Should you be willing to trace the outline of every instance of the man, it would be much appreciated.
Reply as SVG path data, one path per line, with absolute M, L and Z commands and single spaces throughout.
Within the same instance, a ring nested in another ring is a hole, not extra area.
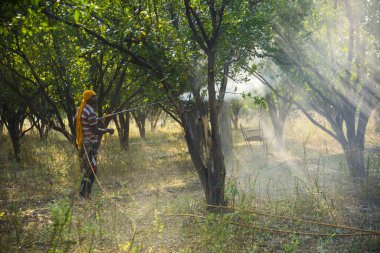
M 90 198 L 91 191 L 94 180 L 97 167 L 97 149 L 99 146 L 99 135 L 107 133 L 113 134 L 115 129 L 109 128 L 104 129 L 102 128 L 98 128 L 98 122 L 96 114 L 93 108 L 97 103 L 97 97 L 94 91 L 90 90 L 83 91 L 83 98 L 75 116 L 76 128 L 76 144 L 78 145 L 81 171 L 83 171 L 83 175 L 80 188 L 80 196 L 86 198 Z

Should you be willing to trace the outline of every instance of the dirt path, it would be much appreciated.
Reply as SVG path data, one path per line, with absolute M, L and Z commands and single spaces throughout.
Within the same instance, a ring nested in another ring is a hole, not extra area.
M 203 200 L 203 192 L 196 173 L 188 156 L 188 154 L 171 150 L 162 151 L 159 155 L 157 151 L 151 150 L 152 157 L 146 156 L 145 159 L 150 160 L 148 168 L 135 170 L 117 176 L 99 177 L 102 183 L 102 187 L 106 190 L 107 194 L 103 194 L 98 184 L 96 187 L 96 196 L 94 202 L 98 202 L 103 203 L 102 212 L 109 217 L 113 217 L 104 225 L 107 227 L 116 227 L 114 236 L 118 242 L 119 246 L 131 242 L 135 232 L 135 245 L 143 245 L 144 251 L 161 252 L 175 252 L 184 247 L 184 242 L 181 236 L 182 220 L 174 218 L 169 218 L 160 214 L 175 212 L 181 206 L 189 205 L 189 202 Z M 129 228 L 121 228 L 123 223 Z M 134 225 L 137 230 L 132 230 Z

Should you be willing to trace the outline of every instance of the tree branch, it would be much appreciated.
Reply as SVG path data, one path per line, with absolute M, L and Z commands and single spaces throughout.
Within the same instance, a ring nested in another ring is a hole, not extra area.
M 322 125 L 317 121 L 308 113 L 304 107 L 297 102 L 293 100 L 289 100 L 281 95 L 276 89 L 274 89 L 272 85 L 270 85 L 268 81 L 262 76 L 258 73 L 256 72 L 254 73 L 253 73 L 259 80 L 273 91 L 277 96 L 282 97 L 287 100 L 291 103 L 295 105 L 296 105 L 297 108 L 301 110 L 306 117 L 315 125 L 324 131 L 329 135 L 335 139 L 340 143 L 341 143 L 341 141 L 338 137 L 338 136 Z
M 204 41 L 203 42 L 201 36 L 198 32 L 192 19 L 192 9 L 190 6 L 190 0 L 184 0 L 185 6 L 185 11 L 188 22 L 194 36 L 196 40 L 204 52 L 208 53 L 208 49 L 210 45 L 207 42 L 208 38 L 206 33 L 206 35 L 207 41 L 203 35 L 203 37 Z M 203 43 L 206 42 L 206 45 Z M 204 32 L 205 34 L 205 31 Z

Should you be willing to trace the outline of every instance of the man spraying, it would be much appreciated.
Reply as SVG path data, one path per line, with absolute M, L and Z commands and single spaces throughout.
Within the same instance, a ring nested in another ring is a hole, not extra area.
M 83 175 L 80 187 L 80 196 L 86 198 L 90 198 L 92 186 L 95 179 L 95 175 L 97 168 L 97 153 L 99 145 L 99 135 L 107 133 L 113 134 L 115 129 L 109 128 L 104 129 L 102 128 L 98 128 L 98 123 L 97 116 L 93 108 L 97 103 L 97 97 L 95 92 L 91 90 L 87 90 L 83 92 L 83 98 L 75 116 L 76 120 L 76 143 L 79 149 L 80 166 L 83 173 Z

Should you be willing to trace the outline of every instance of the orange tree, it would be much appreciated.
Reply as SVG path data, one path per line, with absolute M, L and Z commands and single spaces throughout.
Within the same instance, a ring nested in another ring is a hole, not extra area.
M 271 42 L 271 31 L 268 26 L 268 15 L 275 7 L 275 1 L 230 1 L 226 0 L 210 1 L 192 1 L 186 0 L 182 2 L 168 1 L 93 1 L 67 1 L 40 3 L 34 7 L 51 20 L 76 29 L 81 33 L 90 36 L 96 41 L 118 51 L 130 62 L 145 71 L 148 85 L 143 86 L 145 94 L 152 98 L 167 99 L 168 103 L 162 104 L 162 109 L 168 113 L 182 126 L 190 155 L 202 183 L 207 204 L 225 205 L 224 189 L 226 170 L 221 144 L 218 117 L 224 98 L 228 77 L 237 74 L 262 47 Z M 184 92 L 189 92 L 189 102 L 181 99 Z
M 30 56 L 25 59 L 18 54 L 17 37 L 11 36 L 12 43 L 1 45 L 6 49 L 11 51 L 17 49 L 14 53 L 24 65 L 31 83 L 39 93 L 45 97 L 58 120 L 58 125 L 54 125 L 56 129 L 60 129 L 68 138 L 72 137 L 63 122 L 62 110 L 70 121 L 74 110 L 75 94 L 83 88 L 83 83 L 90 80 L 102 86 L 101 73 L 107 73 L 98 65 L 104 52 L 111 52 L 105 59 L 111 62 L 115 54 L 114 70 L 128 63 L 136 67 L 134 72 L 143 73 L 146 83 L 139 82 L 139 87 L 151 101 L 166 99 L 167 103 L 161 104 L 161 108 L 182 126 L 190 155 L 202 183 L 207 204 L 225 205 L 224 189 L 226 170 L 220 135 L 218 116 L 224 101 L 224 96 L 228 82 L 228 77 L 233 77 L 249 64 L 252 57 L 261 56 L 261 51 L 272 43 L 272 31 L 269 27 L 271 14 L 277 7 L 275 0 L 246 0 L 174 1 L 96 1 L 78 0 L 46 1 L 32 0 L 25 12 L 20 14 L 21 19 L 29 17 L 19 29 L 24 35 L 32 37 L 20 48 Z M 50 68 L 42 64 L 47 59 L 59 68 Z M 77 41 L 81 38 L 85 38 L 88 48 L 82 45 Z M 100 78 L 89 77 L 88 68 L 92 68 L 94 74 Z M 12 29 L 4 25 L 2 31 L 11 34 Z M 90 59 L 80 58 L 83 53 L 92 54 Z M 40 26 L 51 34 L 37 32 Z M 43 41 L 36 40 L 35 34 L 42 36 Z M 120 71 L 120 78 L 128 72 Z M 184 93 L 188 94 L 186 102 L 183 98 Z M 118 90 L 123 92 L 124 86 L 119 86 Z M 42 56 L 35 52 L 41 52 L 43 46 Z M 62 77 L 64 83 L 56 77 Z M 21 68 L 17 73 L 24 73 Z M 14 19 L 17 24 L 17 15 Z M 133 75 L 130 71 L 128 77 Z M 69 129 L 73 126 L 70 122 Z

